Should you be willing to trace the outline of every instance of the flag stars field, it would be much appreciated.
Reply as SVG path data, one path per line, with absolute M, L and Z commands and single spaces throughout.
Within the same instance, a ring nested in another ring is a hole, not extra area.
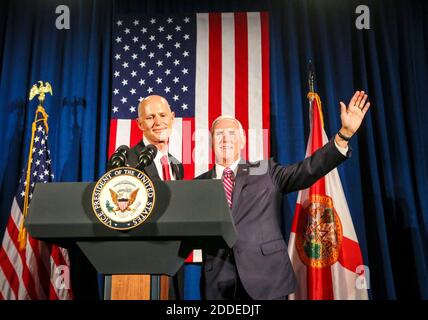
M 171 138 L 174 142 L 170 144 L 170 153 L 184 163 L 185 178 L 190 179 L 209 169 L 209 142 L 208 135 L 199 138 L 196 132 L 208 132 L 212 120 L 223 113 L 235 116 L 242 121 L 245 131 L 253 130 L 245 155 L 248 160 L 255 161 L 269 156 L 269 145 L 263 138 L 263 132 L 269 132 L 269 44 L 268 17 L 266 13 L 252 12 L 250 13 L 203 13 L 139 18 L 140 23 L 137 29 L 132 23 L 135 17 L 119 17 L 122 24 L 113 26 L 113 39 L 124 34 L 125 29 L 130 29 L 130 34 L 123 38 L 120 44 L 113 42 L 112 55 L 122 54 L 120 61 L 112 60 L 112 69 L 121 72 L 121 78 L 112 77 L 112 88 L 122 87 L 119 80 L 128 79 L 130 88 L 136 88 L 138 95 L 160 94 L 169 102 L 175 113 L 174 129 Z M 130 106 L 136 103 L 135 95 L 127 92 L 118 96 L 112 92 L 112 105 L 117 106 L 119 111 L 111 113 L 111 127 L 109 147 L 109 156 L 121 145 L 135 146 L 143 137 L 135 121 L 136 114 L 130 111 Z M 138 78 L 132 76 L 130 70 L 143 65 L 149 72 L 140 73 Z M 129 61 L 129 68 L 123 68 L 120 62 Z M 129 98 L 127 103 L 122 104 L 120 100 L 123 96 Z M 130 45 L 130 50 L 125 52 L 121 49 L 125 45 Z M 139 54 L 137 60 L 130 59 L 135 52 Z M 132 41 L 133 36 L 139 36 L 138 44 Z M 202 257 L 200 252 L 193 257 Z

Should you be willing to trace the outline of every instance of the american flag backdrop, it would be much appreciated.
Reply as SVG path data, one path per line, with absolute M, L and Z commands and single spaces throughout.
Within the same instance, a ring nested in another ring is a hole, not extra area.
M 36 183 L 45 183 L 52 182 L 54 176 L 51 170 L 50 152 L 48 148 L 48 138 L 47 115 L 41 106 L 36 110 L 36 118 L 33 124 L 33 130 L 29 162 L 25 165 L 16 195 L 13 200 L 11 211 L 0 250 L 0 300 L 36 300 L 47 299 L 54 300 L 72 299 L 72 292 L 70 286 L 70 266 L 68 253 L 65 249 L 39 241 L 27 234 L 21 243 L 19 238 L 21 226 L 24 220 L 25 203 L 27 199 L 30 204 Z
M 185 172 L 185 179 L 191 179 L 212 168 L 213 156 L 210 146 L 209 131 L 212 121 L 220 115 L 235 116 L 242 124 L 247 135 L 246 158 L 251 161 L 267 158 L 269 154 L 269 46 L 268 14 L 264 12 L 240 12 L 238 13 L 202 13 L 183 15 L 144 17 L 128 16 L 117 17 L 114 23 L 112 62 L 112 100 L 109 145 L 109 156 L 121 145 L 133 146 L 141 140 L 142 134 L 137 125 L 138 104 L 144 97 L 154 94 L 161 95 L 167 99 L 176 117 L 169 145 L 169 152 L 183 163 Z

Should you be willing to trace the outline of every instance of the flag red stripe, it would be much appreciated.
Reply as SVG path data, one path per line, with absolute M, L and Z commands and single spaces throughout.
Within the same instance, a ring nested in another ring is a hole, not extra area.
M 132 119 L 131 121 L 130 119 L 131 125 L 130 139 L 130 143 L 129 147 L 133 147 L 140 142 L 143 136 L 142 132 L 139 128 L 138 126 L 138 122 L 136 120 Z
M 294 218 L 292 223 L 291 232 L 297 233 L 297 229 L 298 223 L 300 216 L 302 208 L 301 204 L 300 203 L 296 203 Z
M 116 149 L 116 143 L 117 125 L 117 119 L 111 119 L 110 123 L 109 140 L 108 158 L 110 158 Z
M 208 124 L 211 125 L 215 118 L 221 115 L 221 88 L 222 76 L 221 72 L 222 68 L 222 36 L 221 13 L 209 13 L 209 64 L 208 87 L 209 92 L 208 99 Z M 213 164 L 213 153 L 211 151 L 209 164 Z
M 195 129 L 195 125 L 194 118 L 183 118 L 182 123 L 183 123 L 182 130 L 182 160 L 184 171 L 184 179 L 189 180 L 193 179 L 195 175 L 195 169 L 193 156 L 193 152 L 195 148 L 195 139 L 194 135 Z
M 65 257 L 64 257 L 62 252 L 59 247 L 55 246 L 52 246 L 51 249 L 51 256 L 56 266 L 63 266 L 67 265 L 67 263 Z
M 50 281 L 49 286 L 49 300 L 59 300 L 59 298 L 52 283 Z
M 265 135 L 263 141 L 264 153 L 263 151 L 264 158 L 268 158 L 270 155 L 270 140 L 268 135 L 270 126 L 270 94 L 269 63 L 269 19 L 268 12 L 261 12 L 261 39 L 262 61 L 262 93 L 263 125 L 264 133 Z
M 185 262 L 186 263 L 193 263 L 193 250 L 186 259 Z
M 244 11 L 240 13 L 235 13 L 235 17 L 234 21 L 235 25 L 235 116 L 241 123 L 245 132 L 248 133 L 248 127 L 249 123 L 248 116 L 249 91 L 248 84 L 248 30 L 247 15 Z M 245 158 L 248 159 L 248 142 L 245 147 Z
M 357 267 L 363 264 L 363 260 L 359 244 L 349 238 L 343 237 L 338 260 L 342 266 L 351 271 L 356 272 Z
M 331 267 L 330 266 L 322 268 L 314 268 L 307 265 L 307 299 L 312 300 L 333 300 L 334 298 L 332 283 Z

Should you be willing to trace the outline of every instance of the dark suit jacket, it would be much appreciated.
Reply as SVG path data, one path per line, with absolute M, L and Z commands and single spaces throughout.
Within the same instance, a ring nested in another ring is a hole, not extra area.
M 350 155 L 350 149 L 346 158 L 337 150 L 333 139 L 310 157 L 298 163 L 287 166 L 281 166 L 271 159 L 261 161 L 255 164 L 245 163 L 239 164 L 232 197 L 232 215 L 237 231 L 237 240 L 231 251 L 223 249 L 210 252 L 206 252 L 201 284 L 202 293 L 206 299 L 223 299 L 233 297 L 233 292 L 226 292 L 234 289 L 238 275 L 243 286 L 252 299 L 277 299 L 286 296 L 294 291 L 296 281 L 281 230 L 281 206 L 283 194 L 307 188 L 340 164 Z M 215 168 L 201 175 L 196 179 L 211 179 L 216 177 Z
M 172 279 L 171 278 L 169 289 L 170 287 L 169 294 L 171 300 L 180 300 L 183 298 L 184 278 L 184 273 L 182 267 Z M 129 167 L 136 167 L 138 164 L 138 156 L 145 147 L 143 140 L 141 140 L 137 145 L 130 149 L 127 159 Z M 176 180 L 182 180 L 184 176 L 184 171 L 182 163 L 170 154 L 167 154 L 170 162 L 171 168 Z M 161 180 L 159 175 L 155 164 L 152 163 L 144 169 L 145 173 L 153 180 Z M 107 168 L 112 168 L 109 160 Z

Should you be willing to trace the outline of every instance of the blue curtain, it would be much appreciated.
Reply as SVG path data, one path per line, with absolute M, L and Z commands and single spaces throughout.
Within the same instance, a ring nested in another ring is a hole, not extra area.
M 347 102 L 357 88 L 368 92 L 372 107 L 359 133 L 352 139 L 353 157 L 338 168 L 366 264 L 370 269 L 371 296 L 375 299 L 428 298 L 428 204 L 424 197 L 428 190 L 428 113 L 424 112 L 424 95 L 428 86 L 428 23 L 425 18 L 428 13 L 428 4 L 421 1 L 364 1 L 370 10 L 370 30 L 357 30 L 355 9 L 361 2 L 348 0 L 318 1 L 314 0 L 248 1 L 173 1 L 55 0 L 45 1 L 12 0 L 0 2 L 0 126 L 2 151 L 0 155 L 0 235 L 4 229 L 27 150 L 36 103 L 28 101 L 28 90 L 38 80 L 50 81 L 55 96 L 47 98 L 46 108 L 49 115 L 49 140 L 56 181 L 94 181 L 105 171 L 110 97 L 110 64 L 111 26 L 116 14 L 156 14 L 186 12 L 229 11 L 269 11 L 270 18 L 271 86 L 271 133 L 272 155 L 282 164 L 292 163 L 303 159 L 308 134 L 307 63 L 312 59 L 317 77 L 315 86 L 322 100 L 327 134 L 332 137 L 340 127 L 339 100 Z M 97 297 L 95 272 L 80 254 L 75 253 L 76 267 L 73 284 L 78 298 Z M 55 30 L 55 7 L 62 4 L 69 5 L 71 14 L 71 30 Z M 284 203 L 284 236 L 288 239 L 297 193 L 286 196 Z M 200 270 L 191 265 L 185 272 L 196 284 Z M 195 286 L 186 282 L 186 297 L 196 299 L 199 294 L 192 290 Z
M 0 182 L 1 234 L 9 216 L 12 199 L 16 189 L 23 164 L 28 155 L 31 126 L 38 101 L 28 101 L 29 88 L 38 80 L 48 81 L 52 85 L 54 96 L 46 98 L 46 110 L 49 115 L 49 146 L 51 151 L 52 163 L 56 181 L 95 181 L 105 170 L 109 104 L 111 6 L 105 6 L 104 1 L 23 1 L 2 1 L 0 29 L 1 70 L 0 91 L 0 120 L 1 144 L 4 151 L 0 154 Z M 96 272 L 77 250 L 70 250 L 73 276 L 82 277 L 81 281 L 73 281 L 77 297 L 91 297 L 92 290 L 92 297 L 98 297 Z M 59 30 L 55 28 L 55 8 L 62 4 L 68 5 L 71 13 L 71 30 Z M 93 289 L 80 291 L 81 286 Z

